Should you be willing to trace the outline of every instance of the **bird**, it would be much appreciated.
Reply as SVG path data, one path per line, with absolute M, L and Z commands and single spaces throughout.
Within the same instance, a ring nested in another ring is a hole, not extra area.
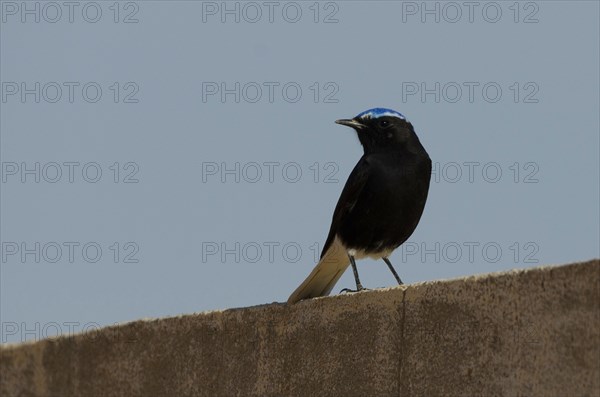
M 335 208 L 329 232 L 318 262 L 307 278 L 290 296 L 287 303 L 292 304 L 306 299 L 328 295 L 347 268 L 351 264 L 357 290 L 347 289 L 341 291 L 355 292 L 364 290 L 358 274 L 356 260 L 366 258 L 383 259 L 399 285 L 403 284 L 389 259 L 390 254 L 408 239 L 417 227 L 423 213 L 429 190 L 432 165 L 430 157 L 418 138 L 412 125 L 402 113 L 386 108 L 373 108 L 360 113 L 352 119 L 338 119 L 335 123 L 355 129 L 364 153 L 350 174 Z

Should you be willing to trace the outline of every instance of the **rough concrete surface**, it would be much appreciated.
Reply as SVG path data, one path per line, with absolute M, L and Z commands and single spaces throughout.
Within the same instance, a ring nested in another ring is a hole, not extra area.
M 493 274 L 315 299 L 294 305 L 275 304 L 124 324 L 84 334 L 0 348 L 0 396 L 11 396 L 249 396 L 600 396 L 600 260 L 582 263 Z

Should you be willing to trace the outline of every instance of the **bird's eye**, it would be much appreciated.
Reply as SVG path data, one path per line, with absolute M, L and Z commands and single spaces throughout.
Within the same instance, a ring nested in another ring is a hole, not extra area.
M 378 122 L 380 128 L 386 128 L 390 126 L 391 125 L 389 121 L 387 120 L 381 120 L 380 122 L 379 120 L 379 124 Z

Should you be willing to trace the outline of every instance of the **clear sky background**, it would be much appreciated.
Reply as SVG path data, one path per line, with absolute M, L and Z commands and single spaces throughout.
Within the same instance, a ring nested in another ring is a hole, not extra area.
M 390 107 L 408 116 L 434 163 L 429 199 L 417 231 L 391 258 L 403 280 L 408 283 L 590 259 L 599 256 L 599 2 L 591 1 L 479 2 L 471 8 L 463 3 L 370 1 L 244 3 L 187 1 L 77 2 L 71 8 L 60 3 L 2 1 L 0 35 L 1 226 L 0 300 L 1 343 L 87 330 L 124 321 L 285 301 L 313 267 L 328 231 L 334 207 L 347 177 L 363 152 L 353 130 L 333 123 L 373 107 Z M 384 263 L 364 260 L 357 265 L 364 285 L 371 288 L 395 285 Z M 333 291 L 355 286 L 351 272 L 347 272 Z

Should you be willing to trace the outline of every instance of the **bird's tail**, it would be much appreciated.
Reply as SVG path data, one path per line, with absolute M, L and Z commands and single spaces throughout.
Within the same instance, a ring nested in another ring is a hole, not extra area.
M 304 299 L 329 295 L 332 289 L 349 265 L 349 259 L 345 250 L 337 237 L 310 274 L 298 288 L 292 294 L 286 303 L 292 304 Z

